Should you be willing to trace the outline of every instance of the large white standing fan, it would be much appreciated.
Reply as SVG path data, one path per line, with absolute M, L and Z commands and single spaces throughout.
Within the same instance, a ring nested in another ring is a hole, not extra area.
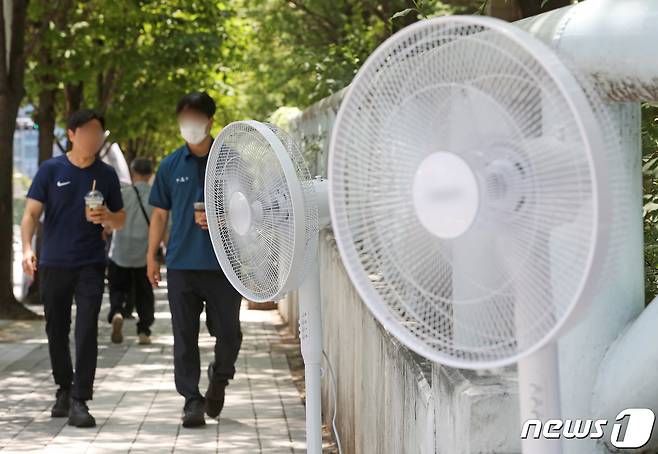
M 334 128 L 329 157 L 330 209 L 337 246 L 351 279 L 374 316 L 403 343 L 429 359 L 453 367 L 477 369 L 497 367 L 519 362 L 521 420 L 561 418 L 556 336 L 594 296 L 605 259 L 614 190 L 609 184 L 616 169 L 609 164 L 619 152 L 612 122 L 603 103 L 585 80 L 578 79 L 546 45 L 511 25 L 492 18 L 455 16 L 429 20 L 407 27 L 380 46 L 361 68 L 342 104 Z M 561 453 L 561 441 L 543 439 L 522 441 L 525 454 Z
M 290 291 L 299 288 L 301 350 L 305 364 L 307 452 L 317 454 L 322 453 L 321 383 L 322 331 L 318 261 L 316 257 L 319 230 L 329 223 L 326 179 L 312 179 L 297 145 L 290 136 L 275 126 L 254 121 L 239 121 L 227 125 L 214 141 L 209 155 L 205 180 L 205 197 L 209 231 L 214 250 L 222 269 L 231 283 L 243 296 L 255 302 L 275 301 Z

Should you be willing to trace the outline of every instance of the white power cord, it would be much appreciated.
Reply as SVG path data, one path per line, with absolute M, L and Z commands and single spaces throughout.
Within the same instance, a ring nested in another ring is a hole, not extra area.
M 323 349 L 322 354 L 326 361 L 327 362 L 330 374 L 332 386 L 333 402 L 334 409 L 333 413 L 332 422 L 332 428 L 336 442 L 339 454 L 342 454 L 342 449 L 339 435 L 336 427 L 337 405 L 337 387 L 335 375 L 332 365 L 325 351 Z

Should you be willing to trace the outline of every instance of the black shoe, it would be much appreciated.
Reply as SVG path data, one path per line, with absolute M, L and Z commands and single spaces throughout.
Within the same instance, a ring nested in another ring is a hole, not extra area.
M 203 426 L 205 425 L 204 410 L 204 403 L 203 398 L 199 397 L 188 400 L 185 405 L 183 410 L 184 414 L 183 413 L 182 423 L 183 427 L 187 428 Z
M 94 417 L 90 414 L 87 406 L 85 402 L 80 400 L 75 399 L 71 399 L 71 403 L 69 413 L 68 424 L 80 428 L 95 427 L 96 423 Z
M 212 418 L 218 417 L 222 410 L 224 405 L 225 395 L 225 389 L 228 384 L 228 380 L 218 380 L 214 379 L 214 363 L 210 363 L 208 367 L 208 375 L 209 383 L 205 398 L 205 411 L 208 416 Z
M 59 418 L 62 417 L 67 417 L 69 413 L 70 401 L 70 389 L 59 388 L 56 393 L 56 399 L 54 404 L 51 410 L 51 417 Z

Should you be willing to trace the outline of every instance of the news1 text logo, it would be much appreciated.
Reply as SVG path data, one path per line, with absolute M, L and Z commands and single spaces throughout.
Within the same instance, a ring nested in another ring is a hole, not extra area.
M 588 438 L 597 440 L 603 438 L 605 434 L 605 429 L 610 423 L 606 419 L 590 420 L 551 419 L 543 422 L 537 419 L 529 419 L 523 425 L 521 439 L 537 439 L 541 438 L 550 439 L 583 439 Z M 636 449 L 645 446 L 649 441 L 653 431 L 655 420 L 655 415 L 651 409 L 643 408 L 630 408 L 622 411 L 616 416 L 610 437 L 610 444 L 616 448 L 625 449 Z

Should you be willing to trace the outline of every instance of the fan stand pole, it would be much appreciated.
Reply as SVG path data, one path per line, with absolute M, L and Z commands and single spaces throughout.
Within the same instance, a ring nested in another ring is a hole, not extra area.
M 306 422 L 307 454 L 322 454 L 322 425 L 321 402 L 321 374 L 322 340 L 321 305 L 319 261 L 315 260 L 299 290 L 299 325 L 302 355 L 305 363 L 306 407 Z
M 559 434 L 557 439 L 546 439 L 545 430 L 547 421 L 553 419 L 561 421 L 561 409 L 559 379 L 558 351 L 556 342 L 551 342 L 546 346 L 518 362 L 519 392 L 521 423 L 521 429 L 529 419 L 536 419 L 542 421 L 541 432 L 538 439 L 531 438 L 536 426 L 530 426 L 528 439 L 522 440 L 522 453 L 527 454 L 562 454 L 562 448 L 561 434 L 563 428 L 561 424 L 553 428 L 550 432 Z

